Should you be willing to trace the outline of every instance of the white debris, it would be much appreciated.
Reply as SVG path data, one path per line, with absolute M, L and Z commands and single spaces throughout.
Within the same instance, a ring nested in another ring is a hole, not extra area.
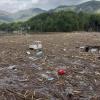
M 91 86 L 89 86 L 90 90 L 93 91 L 93 87 Z
M 86 47 L 85 46 L 81 46 L 80 49 L 85 49 Z
M 87 72 L 84 70 L 79 72 L 81 74 L 83 74 Z
M 15 65 L 11 65 L 13 66 L 9 66 L 8 69 L 12 70 L 13 69 L 17 69 L 15 67 L 17 66 Z
M 69 87 L 68 86 L 66 90 L 65 88 L 66 94 L 73 94 L 73 88 Z
M 38 57 L 42 57 L 43 55 L 43 51 L 38 51 L 40 52 L 36 52 L 36 56 Z
M 51 77 L 47 79 L 49 80 L 47 81 L 50 81 L 55 80 L 53 79 L 55 78 Z
M 92 53 L 96 53 L 97 51 L 97 49 L 95 48 L 93 48 L 89 51 Z
M 41 74 L 42 77 L 48 79 L 49 77 L 49 76 L 45 74 Z
M 74 90 L 73 93 L 76 94 L 80 94 L 82 92 L 78 90 Z
M 29 57 L 30 60 L 35 61 L 39 59 L 36 57 Z
M 30 60 L 34 60 L 34 58 L 33 57 L 29 57 Z
M 25 52 L 29 55 L 31 54 L 29 51 Z
M 81 50 L 79 51 L 84 52 L 86 48 L 86 46 L 82 46 L 78 48 Z
M 65 47 L 63 50 L 64 51 L 66 51 Z
M 35 50 L 42 49 L 43 48 L 42 45 L 41 41 L 34 41 L 32 45 L 29 45 L 29 48 Z
M 46 71 L 46 74 L 51 74 L 51 72 L 50 71 Z
M 95 74 L 96 75 L 100 75 L 100 72 L 96 71 Z
M 36 49 L 34 50 L 38 49 L 37 45 L 29 45 L 30 50 L 31 49 Z
M 42 70 L 44 69 L 40 67 L 36 68 L 41 71 Z

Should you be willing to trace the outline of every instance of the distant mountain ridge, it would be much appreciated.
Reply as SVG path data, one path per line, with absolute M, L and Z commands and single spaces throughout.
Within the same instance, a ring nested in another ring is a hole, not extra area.
M 5 11 L 0 10 L 0 22 L 8 22 L 12 21 L 12 17 L 9 15 L 11 14 Z
M 47 11 L 39 8 L 32 8 L 28 9 L 22 10 L 18 12 L 11 14 L 13 13 L 9 13 L 5 11 L 0 10 L 0 20 L 1 24 L 3 22 L 7 22 L 10 23 L 8 22 L 21 21 L 25 21 L 32 17 L 33 17 L 42 13 L 48 12 Z M 62 11 L 67 11 L 71 10 L 69 11 L 81 12 L 79 11 L 90 13 L 100 13 L 100 1 L 95 1 L 91 0 L 93 1 L 89 1 L 81 4 L 68 6 L 64 5 L 58 7 L 54 9 L 48 11 L 49 12 L 56 12 L 64 10 Z
M 39 14 L 46 12 L 46 11 L 39 8 L 29 8 L 31 9 L 22 10 L 16 13 L 12 14 L 12 18 L 19 21 L 24 21 Z
M 94 13 L 100 13 L 99 11 L 100 9 L 100 1 L 89 1 L 87 2 L 86 2 L 77 6 L 76 10 L 79 11 L 87 12 Z
M 83 11 L 81 12 L 92 13 L 100 13 L 100 1 L 96 1 L 92 0 L 93 1 L 90 1 L 77 5 L 68 6 L 64 5 L 58 7 L 52 10 L 52 11 L 56 12 L 64 10 L 67 11 L 68 10 L 78 12 Z
M 29 8 L 31 9 L 27 9 L 19 11 L 15 13 L 9 13 L 4 11 L 0 11 L 0 22 L 7 22 L 7 23 L 15 21 L 25 21 L 29 19 L 30 18 L 42 13 L 46 12 L 46 10 L 43 10 L 39 8 Z

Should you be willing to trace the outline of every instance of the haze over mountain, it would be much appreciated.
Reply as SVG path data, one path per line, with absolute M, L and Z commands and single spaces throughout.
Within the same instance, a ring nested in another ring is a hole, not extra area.
M 52 10 L 52 11 L 57 12 L 57 11 L 66 10 L 64 11 L 69 10 L 77 12 L 81 12 L 80 11 L 88 13 L 100 13 L 100 1 L 96 1 L 92 0 L 94 1 L 90 1 L 77 5 L 68 6 L 64 5 L 58 7 Z
M 31 8 L 39 8 L 47 10 L 57 7 L 61 5 L 76 5 L 90 0 L 0 0 L 0 10 L 3 10 L 9 12 L 16 12 L 20 10 L 23 10 Z
M 11 19 L 10 13 L 9 13 L 5 11 L 0 10 L 0 22 L 8 22 L 12 21 L 12 17 Z
M 20 21 L 24 21 L 39 14 L 46 12 L 46 11 L 39 8 L 29 8 L 31 9 L 22 10 L 18 12 L 14 13 L 11 15 L 14 20 Z
M 43 10 L 39 8 L 30 8 L 28 9 L 20 10 L 20 11 L 13 13 L 11 13 L 4 11 L 1 10 L 0 13 L 0 22 L 7 22 L 20 21 L 24 21 L 29 19 L 30 18 L 42 13 L 46 12 L 46 10 Z M 66 5 L 62 5 L 54 9 L 48 11 L 58 12 L 56 11 L 59 11 L 64 10 L 66 10 L 64 11 L 69 10 L 77 12 L 84 11 L 82 12 L 93 13 L 100 13 L 100 1 L 89 1 L 81 4 L 68 6 Z
M 7 22 L 20 21 L 25 21 L 29 19 L 30 18 L 42 13 L 46 12 L 46 11 L 39 8 L 29 8 L 31 9 L 27 9 L 19 11 L 15 13 L 11 13 L 4 11 L 0 11 L 0 22 Z

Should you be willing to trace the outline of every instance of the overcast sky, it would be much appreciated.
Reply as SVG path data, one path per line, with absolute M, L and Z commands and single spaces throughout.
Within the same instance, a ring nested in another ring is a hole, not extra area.
M 54 8 L 60 5 L 71 5 L 75 4 L 73 5 L 83 2 L 88 1 L 90 0 L 0 0 L 0 10 L 5 10 L 11 12 L 15 12 L 19 10 L 25 9 L 33 7 L 33 8 L 37 8 L 48 9 L 46 10 L 53 8 Z

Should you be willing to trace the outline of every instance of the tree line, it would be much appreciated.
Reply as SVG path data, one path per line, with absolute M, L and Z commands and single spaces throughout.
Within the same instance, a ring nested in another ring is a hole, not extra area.
M 25 22 L 16 22 L 7 24 L 7 23 L 0 24 L 0 31 L 4 31 L 8 32 L 19 31 L 36 32 L 64 32 L 81 31 L 94 31 L 99 32 L 100 30 L 100 14 L 92 14 L 80 12 L 78 13 L 70 11 L 62 11 L 58 12 L 50 12 L 41 14 L 34 17 Z

